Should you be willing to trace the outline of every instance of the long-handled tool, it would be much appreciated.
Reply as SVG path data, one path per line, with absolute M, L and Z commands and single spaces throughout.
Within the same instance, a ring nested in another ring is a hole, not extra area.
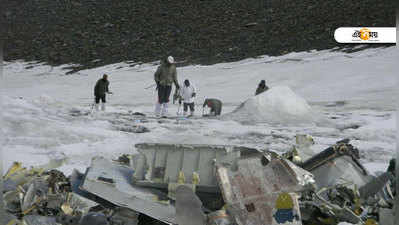
M 148 89 L 153 87 L 157 85 L 158 84 L 154 84 L 152 85 L 151 85 L 147 87 L 143 88 L 145 89 Z
M 177 111 L 177 115 L 181 115 L 180 108 L 181 110 L 181 102 L 179 102 L 178 110 Z
M 91 105 L 90 114 L 92 114 L 94 110 L 96 102 L 95 103 L 95 99 L 94 97 L 93 103 Z

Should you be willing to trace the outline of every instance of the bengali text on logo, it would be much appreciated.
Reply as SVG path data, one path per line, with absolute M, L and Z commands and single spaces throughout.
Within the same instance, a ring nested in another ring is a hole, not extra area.
M 334 35 L 335 40 L 339 43 L 396 43 L 396 27 L 341 27 L 336 29 Z

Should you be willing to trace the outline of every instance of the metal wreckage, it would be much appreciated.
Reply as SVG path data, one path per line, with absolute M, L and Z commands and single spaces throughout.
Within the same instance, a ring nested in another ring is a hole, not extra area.
M 121 156 L 118 160 L 110 160 L 100 157 L 93 158 L 91 165 L 83 175 L 75 170 L 69 178 L 55 169 L 61 165 L 62 161 L 53 161 L 46 165 L 29 169 L 23 168 L 20 163 L 14 163 L 4 176 L 4 199 L 7 212 L 6 224 L 11 225 L 112 225 L 163 224 L 198 225 L 331 225 L 340 223 L 393 225 L 394 173 L 390 170 L 375 177 L 369 174 L 359 161 L 359 151 L 346 140 L 341 141 L 313 156 L 308 147 L 314 143 L 312 137 L 298 134 L 296 146 L 283 155 L 251 148 L 236 146 L 193 145 L 179 144 L 136 144 L 137 154 Z

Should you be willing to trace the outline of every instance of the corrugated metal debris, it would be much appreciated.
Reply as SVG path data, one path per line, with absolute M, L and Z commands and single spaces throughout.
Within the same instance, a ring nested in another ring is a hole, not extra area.
M 161 224 L 200 225 L 305 225 L 309 224 L 330 225 L 346 222 L 357 224 L 372 224 L 389 225 L 393 224 L 393 200 L 395 191 L 391 183 L 396 179 L 390 170 L 377 176 L 370 175 L 360 162 L 359 151 L 346 140 L 340 141 L 315 156 L 308 148 L 315 143 L 309 135 L 298 135 L 295 147 L 282 156 L 272 152 L 237 146 L 171 144 L 146 143 L 135 145 L 138 153 L 123 155 L 116 160 L 110 160 L 100 157 L 93 158 L 91 164 L 83 175 L 75 170 L 68 178 L 56 168 L 62 165 L 63 160 L 53 160 L 49 164 L 27 169 L 17 162 L 13 164 L 4 176 L 4 200 L 7 213 L 7 225 L 89 225 L 93 224 L 116 225 Z

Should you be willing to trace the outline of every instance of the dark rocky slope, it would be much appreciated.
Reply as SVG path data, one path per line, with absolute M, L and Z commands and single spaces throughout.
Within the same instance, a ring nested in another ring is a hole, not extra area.
M 173 54 L 178 61 L 188 63 L 211 64 L 219 62 L 233 61 L 261 55 L 280 55 L 288 52 L 330 48 L 338 46 L 333 37 L 334 31 L 337 27 L 348 26 L 395 26 L 395 5 L 393 0 L 331 0 L 325 1 L 315 0 L 166 0 L 18 0 L 6 0 L 1 3 L 6 25 L 4 41 L 4 60 L 20 59 L 44 61 L 52 65 L 71 63 L 82 64 L 75 70 L 123 61 L 152 62 L 167 54 Z

